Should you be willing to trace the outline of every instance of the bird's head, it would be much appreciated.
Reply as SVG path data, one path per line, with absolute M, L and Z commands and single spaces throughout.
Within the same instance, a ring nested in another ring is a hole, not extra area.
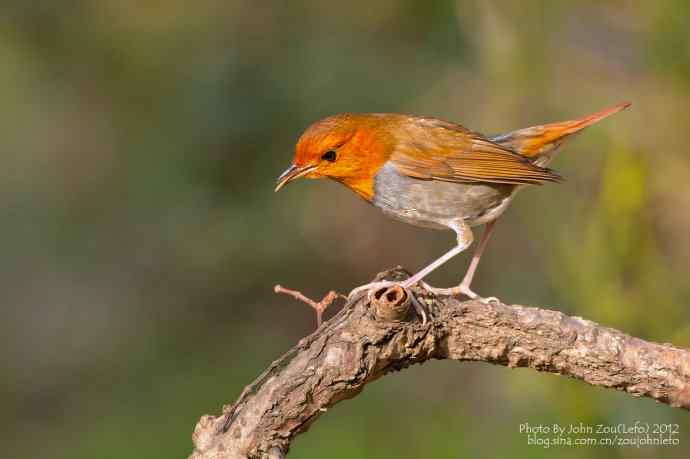
M 293 161 L 289 168 L 278 177 L 275 192 L 279 191 L 288 183 L 300 177 L 311 178 L 330 178 L 344 184 L 367 200 L 371 200 L 373 196 L 373 183 L 375 175 L 390 155 L 390 138 L 387 127 L 390 121 L 386 119 L 386 115 L 372 114 L 340 114 L 323 119 L 309 126 L 298 141 Z

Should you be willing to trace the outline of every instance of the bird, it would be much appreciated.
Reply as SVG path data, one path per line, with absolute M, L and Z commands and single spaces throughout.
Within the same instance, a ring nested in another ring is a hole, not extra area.
M 415 226 L 439 230 L 452 230 L 456 236 L 456 246 L 399 284 L 405 289 L 419 284 L 436 295 L 464 296 L 486 302 L 499 300 L 494 297 L 481 297 L 472 290 L 472 282 L 483 253 L 499 219 L 520 189 L 526 186 L 562 182 L 562 176 L 547 166 L 562 143 L 589 126 L 630 106 L 631 102 L 622 102 L 591 114 L 572 120 L 534 126 L 494 136 L 486 136 L 470 130 L 459 124 L 431 117 L 392 113 L 343 113 L 327 117 L 310 125 L 298 139 L 292 164 L 277 178 L 276 193 L 298 178 L 317 179 L 328 178 L 342 184 L 388 216 Z M 435 288 L 424 282 L 426 276 L 468 248 L 474 242 L 473 227 L 485 226 L 464 277 L 457 286 L 449 288 Z M 350 297 L 388 285 L 392 282 L 380 281 L 363 285 L 352 290 Z

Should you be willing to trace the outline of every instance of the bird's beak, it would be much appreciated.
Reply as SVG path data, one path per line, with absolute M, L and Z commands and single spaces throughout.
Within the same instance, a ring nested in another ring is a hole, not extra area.
M 285 185 L 291 181 L 301 177 L 305 175 L 314 170 L 317 167 L 313 165 L 307 166 L 298 166 L 293 164 L 284 172 L 278 177 L 276 186 L 274 191 L 277 192 L 281 190 Z

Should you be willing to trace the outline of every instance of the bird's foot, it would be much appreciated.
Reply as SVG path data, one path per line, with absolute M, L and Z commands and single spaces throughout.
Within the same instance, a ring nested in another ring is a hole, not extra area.
M 418 316 L 422 318 L 422 326 L 428 322 L 426 310 L 405 285 L 404 283 L 391 281 L 376 281 L 355 288 L 347 295 L 348 302 L 355 302 L 362 298 L 365 294 L 369 303 L 373 299 L 375 294 L 383 289 L 387 289 L 394 286 L 399 286 L 407 292 Z
M 383 288 L 391 287 L 391 286 L 399 284 L 398 282 L 388 281 L 376 281 L 354 288 L 347 296 L 348 302 L 355 302 L 363 297 L 365 294 L 368 295 L 368 300 L 371 300 L 374 293 L 375 292 Z
M 481 297 L 471 289 L 468 285 L 462 284 L 458 286 L 449 288 L 438 288 L 431 286 L 425 282 L 421 281 L 420 283 L 424 289 L 438 296 L 454 296 L 463 295 L 471 299 L 477 299 L 484 304 L 495 303 L 501 303 L 500 299 L 494 296 L 488 297 Z

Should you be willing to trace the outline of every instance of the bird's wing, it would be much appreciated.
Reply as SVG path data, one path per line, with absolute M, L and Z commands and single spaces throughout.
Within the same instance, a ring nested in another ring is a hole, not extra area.
M 506 147 L 495 143 L 477 133 L 472 132 L 457 124 L 430 118 L 416 118 L 402 127 L 390 160 L 398 172 L 411 177 L 426 180 L 436 180 L 465 183 L 484 182 L 506 184 L 537 184 L 562 181 L 561 177 L 549 169 L 534 165 L 529 160 Z

